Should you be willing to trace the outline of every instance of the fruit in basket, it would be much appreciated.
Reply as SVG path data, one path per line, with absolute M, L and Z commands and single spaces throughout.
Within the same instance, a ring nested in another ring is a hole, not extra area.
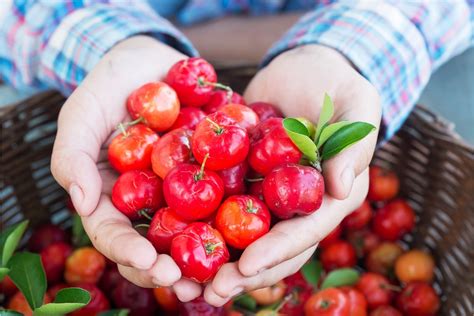
M 178 129 L 179 128 L 183 128 L 187 129 L 194 130 L 198 123 L 202 121 L 206 117 L 206 113 L 202 110 L 198 108 L 191 107 L 181 108 L 181 109 L 177 118 L 170 130 Z
M 182 232 L 177 235 L 173 240 L 171 244 L 171 256 L 175 261 L 181 271 L 183 276 L 199 283 L 204 283 L 213 278 L 222 265 L 229 260 L 229 253 L 224 240 L 220 233 L 209 225 L 204 223 L 197 222 L 191 224 Z
M 304 311 L 304 305 L 305 303 L 313 293 L 313 288 L 306 280 L 301 271 L 299 271 L 285 278 L 284 280 L 286 287 L 285 297 L 290 295 L 290 299 L 282 306 L 281 312 L 283 315 L 294 316 L 302 315 Z
M 265 178 L 263 182 L 263 190 L 264 200 L 274 215 L 281 219 L 287 219 L 297 215 L 307 215 L 312 213 L 318 209 L 321 205 L 324 192 L 324 179 L 320 172 L 313 167 L 294 164 L 286 164 L 273 169 Z
M 30 307 L 24 295 L 19 291 L 15 294 L 15 295 L 11 297 L 7 305 L 7 309 L 15 311 L 20 313 L 24 316 L 32 316 L 33 312 Z M 50 297 L 46 292 L 43 299 L 43 303 L 46 304 L 51 302 L 51 298 Z
M 359 207 L 343 219 L 342 225 L 345 229 L 350 230 L 359 230 L 367 226 L 372 218 L 373 212 L 372 208 L 367 200 L 365 200 L 360 207 Z
M 371 251 L 370 251 L 365 259 L 365 266 L 368 271 L 379 273 L 384 275 L 388 275 L 393 272 L 394 267 L 396 260 L 403 254 L 403 250 L 398 244 L 391 242 L 383 242 Z
M 174 64 L 169 70 L 164 81 L 168 84 L 175 90 L 182 104 L 189 107 L 200 107 L 207 103 L 210 99 L 214 89 L 217 85 L 217 76 L 212 65 L 202 58 L 198 57 L 187 58 Z
M 305 304 L 304 310 L 306 316 L 349 316 L 351 305 L 350 307 L 349 299 L 345 293 L 341 289 L 335 288 L 328 288 L 320 291 L 311 296 Z
M 207 303 L 201 295 L 200 297 L 188 302 L 183 302 L 179 304 L 179 315 L 184 316 L 222 316 L 226 315 L 225 307 L 215 307 Z
M 219 206 L 224 194 L 224 185 L 221 179 L 216 172 L 204 168 L 206 162 L 204 162 L 201 167 L 197 165 L 185 163 L 179 165 L 170 171 L 164 180 L 163 187 L 164 196 L 168 206 L 174 209 L 179 216 L 188 221 L 204 219 L 210 216 Z
M 383 305 L 385 306 L 380 306 L 370 312 L 369 316 L 403 316 L 400 311 L 399 311 L 395 308 L 393 306 L 387 305 Z
M 283 120 L 280 118 L 272 118 L 260 122 L 250 133 L 251 146 L 248 156 L 249 163 L 252 169 L 263 175 L 269 174 L 275 167 L 288 163 L 299 163 L 302 156 L 302 154 L 286 133 L 282 125 Z
M 42 263 L 46 274 L 47 280 L 50 284 L 53 284 L 60 281 L 62 278 L 64 273 L 66 261 L 69 256 L 72 252 L 72 248 L 69 244 L 62 242 L 57 242 L 48 246 L 42 250 L 40 254 Z
M 68 258 L 67 257 L 64 277 L 68 284 L 73 285 L 84 284 L 82 283 L 96 284 L 99 280 L 103 273 L 106 266 L 105 257 L 94 248 L 92 247 L 84 247 L 76 249 Z
M 368 229 L 362 229 L 364 230 L 350 231 L 346 232 L 346 238 L 354 247 L 356 251 L 358 257 L 362 257 L 366 255 L 371 251 L 377 247 L 381 242 L 380 238 L 374 233 Z
M 16 286 L 8 275 L 6 275 L 0 283 L 0 292 L 8 297 L 16 293 L 18 290 Z
M 169 287 L 161 287 L 157 288 L 154 288 L 153 291 L 154 296 L 157 302 L 161 309 L 167 312 L 177 312 L 178 310 L 178 306 L 179 302 L 177 297 L 174 291 Z
M 100 289 L 105 293 L 111 295 L 117 286 L 124 278 L 119 272 L 116 264 L 112 265 L 114 266 L 107 267 L 102 276 L 100 279 L 98 284 Z
M 438 296 L 432 286 L 427 283 L 421 282 L 414 282 L 408 284 L 398 296 L 396 300 L 397 307 L 402 311 L 404 315 L 411 316 L 416 316 L 425 315 L 427 316 L 436 314 L 440 307 L 440 301 Z
M 339 268 L 356 266 L 355 265 L 357 261 L 356 253 L 353 246 L 349 242 L 341 240 L 333 243 L 322 250 L 320 258 L 324 269 L 327 271 L 333 270 Z
M 213 91 L 209 102 L 204 105 L 202 109 L 208 114 L 214 113 L 219 110 L 219 108 L 227 104 L 240 104 L 245 105 L 246 103 L 241 95 L 235 92 L 229 93 L 230 91 L 220 90 Z
M 85 316 L 96 315 L 103 311 L 110 309 L 110 304 L 107 298 L 103 292 L 96 286 L 91 284 L 80 284 L 77 286 L 89 292 L 91 296 L 90 302 L 84 307 L 71 313 L 70 316 Z
M 354 288 L 347 286 L 345 286 L 340 288 L 347 297 L 348 299 L 350 308 L 349 309 L 349 315 L 352 316 L 366 316 L 367 314 L 367 302 L 364 295 L 358 290 Z
M 164 179 L 169 172 L 180 163 L 190 162 L 192 159 L 191 142 L 193 131 L 185 128 L 182 128 L 173 130 L 164 135 L 154 145 L 151 156 L 151 162 L 153 171 L 163 179 Z
M 148 127 L 143 124 L 137 124 L 127 128 L 120 124 L 121 133 L 113 138 L 108 148 L 108 158 L 111 166 L 121 173 L 132 170 L 143 169 L 149 169 L 151 165 L 151 156 L 153 145 L 159 138 L 158 134 Z
M 406 234 L 412 231 L 415 225 L 415 213 L 408 203 L 401 199 L 397 199 L 388 203 L 379 209 L 374 215 L 372 228 L 375 233 L 384 240 L 391 241 L 395 241 L 401 238 Z
M 134 170 L 122 173 L 112 188 L 112 201 L 115 207 L 129 218 L 133 220 L 143 217 L 151 216 L 163 203 L 162 186 L 162 180 L 150 170 Z
M 415 249 L 407 252 L 402 255 L 396 260 L 395 265 L 395 273 L 398 279 L 402 282 L 407 283 L 417 281 L 431 282 L 434 277 L 434 268 L 435 264 L 432 256 L 425 252 L 420 250 Z
M 127 109 L 131 116 L 135 120 L 139 120 L 152 129 L 159 132 L 168 130 L 174 123 L 179 115 L 180 107 L 180 102 L 175 91 L 167 84 L 163 82 L 151 82 L 142 86 L 131 93 L 127 100 Z
M 158 253 L 169 253 L 171 245 L 172 240 L 176 235 L 184 230 L 189 224 L 189 222 L 180 217 L 173 209 L 169 207 L 165 207 L 156 212 L 151 222 L 146 236 L 149 241 L 153 244 Z
M 325 238 L 320 241 L 318 247 L 321 249 L 325 248 L 334 243 L 337 241 L 339 241 L 342 234 L 342 229 L 341 225 L 337 225 Z
M 35 229 L 28 242 L 28 249 L 34 252 L 39 252 L 45 248 L 49 245 L 56 242 L 68 242 L 68 237 L 66 233 L 63 229 L 58 226 L 51 224 L 45 224 Z
M 284 117 L 280 110 L 274 105 L 271 104 L 266 102 L 255 102 L 248 105 L 259 117 L 260 121 L 264 121 L 271 118 L 282 118 Z
M 203 162 L 205 157 L 208 157 L 206 163 L 207 168 L 215 171 L 227 169 L 236 165 L 242 162 L 246 159 L 249 149 L 249 138 L 246 130 L 237 125 L 236 121 L 225 114 L 219 111 L 209 115 L 203 120 L 197 126 L 192 139 L 192 151 L 195 158 L 199 163 Z
M 286 289 L 286 285 L 282 280 L 273 285 L 248 292 L 248 296 L 249 295 L 260 305 L 269 305 L 274 304 L 282 300 L 285 294 Z
M 226 169 L 218 171 L 218 173 L 223 182 L 225 195 L 227 197 L 232 195 L 236 195 L 245 193 L 246 189 L 245 182 L 245 177 L 247 173 L 248 169 L 248 165 L 247 161 L 243 161 L 243 162 L 233 167 Z
M 255 197 L 248 195 L 235 195 L 226 199 L 219 208 L 215 220 L 215 226 L 219 231 L 228 245 L 238 249 L 244 249 L 254 241 L 268 232 L 270 227 L 271 216 L 265 204 Z
M 223 106 L 218 110 L 236 121 L 239 126 L 245 130 L 249 131 L 256 126 L 259 122 L 259 118 L 257 114 L 250 108 L 244 105 L 240 104 L 235 104 L 231 103 Z
M 393 287 L 387 278 L 380 274 L 375 273 L 371 272 L 367 272 L 362 274 L 357 283 L 356 288 L 363 293 L 366 298 L 368 307 L 370 309 L 374 309 L 379 306 L 386 305 L 390 305 L 393 298 L 394 294 L 392 289 Z
M 387 170 L 377 166 L 371 166 L 369 170 L 369 182 L 368 199 L 371 201 L 384 201 L 389 200 L 393 198 L 398 194 L 399 188 L 399 181 L 398 177 L 395 172 Z
M 153 315 L 157 309 L 157 304 L 154 297 L 152 289 L 142 288 L 124 279 L 125 280 L 120 281 L 117 286 L 112 295 L 112 298 L 116 308 L 129 309 L 129 316 L 136 316 Z

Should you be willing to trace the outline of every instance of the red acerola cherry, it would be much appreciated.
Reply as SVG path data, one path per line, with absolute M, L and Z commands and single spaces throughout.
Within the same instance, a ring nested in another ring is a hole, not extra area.
M 89 292 L 91 296 L 91 301 L 84 307 L 71 313 L 70 316 L 86 316 L 97 315 L 101 312 L 110 309 L 110 304 L 107 298 L 103 292 L 98 288 L 94 285 L 90 284 L 81 284 L 77 286 Z
M 415 282 L 408 284 L 398 296 L 396 300 L 397 306 L 403 313 L 404 315 L 411 316 L 418 316 L 422 315 L 425 316 L 436 315 L 440 307 L 440 301 L 438 296 L 432 286 L 427 283 L 421 282 Z
M 201 295 L 200 297 L 188 302 L 183 302 L 179 304 L 179 315 L 184 316 L 222 316 L 227 315 L 224 307 L 215 307 L 207 303 Z
M 132 220 L 138 219 L 143 216 L 152 215 L 161 205 L 163 201 L 162 188 L 162 180 L 150 170 L 133 170 L 122 174 L 114 185 L 112 191 L 112 202 L 116 208 Z
M 202 121 L 206 116 L 206 113 L 200 109 L 198 108 L 189 107 L 185 108 L 182 108 L 179 113 L 178 117 L 173 125 L 170 129 L 172 130 L 180 128 L 184 128 L 194 130 L 198 123 Z
M 42 250 L 40 254 L 41 258 L 48 282 L 49 284 L 53 284 L 60 281 L 62 279 L 66 264 L 66 260 L 72 252 L 72 248 L 69 244 L 62 242 L 57 242 L 48 246 Z
M 281 314 L 291 316 L 298 316 L 304 314 L 304 304 L 311 296 L 313 292 L 313 288 L 306 280 L 300 270 L 284 279 L 284 283 L 288 286 L 286 288 L 285 296 L 291 295 L 291 299 L 283 306 L 281 310 Z
M 18 290 L 16 286 L 8 275 L 6 275 L 0 283 L 0 293 L 8 297 L 11 296 L 17 292 Z
M 236 121 L 239 126 L 249 131 L 259 123 L 259 118 L 257 114 L 250 108 L 244 105 L 238 104 L 228 104 L 221 107 L 218 111 L 222 112 Z
M 366 255 L 375 248 L 381 243 L 381 239 L 377 235 L 371 231 L 367 229 L 352 231 L 348 231 L 346 234 L 346 238 L 354 247 L 356 251 L 358 257 L 362 257 Z
M 255 197 L 247 195 L 234 195 L 224 201 L 218 210 L 215 221 L 215 226 L 223 236 L 226 242 L 231 246 L 238 249 L 244 249 L 254 241 L 268 232 L 270 227 L 271 216 L 265 204 Z
M 158 140 L 153 147 L 151 158 L 152 168 L 154 172 L 164 179 L 171 169 L 181 163 L 188 162 L 192 159 L 191 142 L 193 131 L 188 129 L 180 128 L 169 132 Z
M 382 275 L 376 273 L 369 272 L 362 274 L 357 283 L 356 288 L 363 293 L 367 300 L 368 305 L 369 309 L 374 309 L 380 306 L 386 305 L 390 305 L 393 298 L 394 294 L 392 290 L 392 286 L 387 278 Z
M 189 223 L 180 217 L 172 208 L 166 207 L 156 212 L 151 222 L 146 236 L 149 241 L 153 244 L 158 253 L 169 253 L 172 239 L 179 233 L 183 231 L 187 227 Z
M 175 210 L 178 215 L 184 219 L 190 221 L 202 219 L 209 217 L 219 206 L 224 194 L 224 185 L 222 180 L 217 173 L 210 170 L 206 170 L 202 167 L 191 164 L 180 164 L 170 171 L 164 180 L 163 189 L 165 199 L 168 205 Z
M 256 197 L 263 201 L 264 201 L 263 190 L 263 180 L 259 181 L 252 181 L 248 187 L 248 194 Z
M 346 294 L 341 290 L 337 288 L 327 288 L 316 293 L 311 296 L 305 304 L 304 311 L 306 316 L 329 316 L 333 315 L 344 316 L 349 316 L 350 310 L 350 305 L 349 300 Z
M 375 213 L 372 225 L 373 231 L 382 239 L 390 241 L 395 241 L 403 237 L 407 233 L 411 232 L 413 230 L 415 223 L 415 213 L 408 203 L 401 199 L 397 199 L 386 204 Z
M 249 149 L 249 139 L 246 130 L 238 126 L 235 120 L 229 117 L 225 114 L 221 112 L 216 112 L 211 114 L 197 126 L 192 141 L 192 146 L 193 155 L 199 163 L 203 162 L 205 156 L 208 155 L 206 167 L 211 170 L 222 170 L 230 168 L 242 162 L 246 159 Z
M 243 161 L 243 162 L 235 166 L 228 169 L 217 171 L 222 180 L 224 184 L 224 191 L 226 197 L 233 195 L 241 194 L 245 193 L 246 188 L 245 183 L 245 176 L 248 170 L 248 165 L 247 161 Z
M 176 92 L 182 104 L 189 107 L 199 107 L 204 105 L 210 100 L 217 78 L 216 73 L 212 65 L 202 58 L 198 57 L 187 58 L 174 64 L 169 70 L 166 77 L 165 82 L 169 84 Z
M 323 249 L 322 250 L 320 258 L 323 266 L 326 271 L 333 270 L 339 268 L 356 266 L 355 265 L 357 262 L 356 252 L 351 244 L 345 241 L 337 241 Z
M 251 145 L 249 153 L 249 163 L 253 170 L 262 175 L 267 175 L 270 171 L 276 167 L 286 163 L 298 163 L 302 157 L 302 153 L 300 151 L 294 144 L 288 136 L 283 127 L 281 118 L 272 118 L 260 123 L 250 132 Z
M 263 194 L 266 203 L 275 216 L 281 219 L 287 219 L 297 215 L 308 215 L 318 210 L 321 205 L 324 192 L 324 180 L 322 174 L 312 167 L 293 164 L 287 164 L 273 169 L 265 178 L 263 182 Z
M 160 288 L 155 288 L 153 289 L 153 293 L 157 302 L 161 309 L 167 312 L 174 313 L 178 312 L 179 301 L 176 294 L 175 293 L 171 287 L 158 287 Z
M 181 271 L 183 276 L 199 283 L 205 283 L 212 279 L 223 264 L 229 261 L 229 252 L 226 246 L 223 238 L 220 233 L 209 225 L 205 223 L 196 222 L 189 225 L 184 231 L 180 233 L 172 240 L 171 249 L 171 256 L 175 261 Z
M 173 125 L 179 113 L 180 105 L 176 92 L 169 86 L 165 83 L 161 82 L 152 82 L 144 85 L 133 92 L 127 99 L 127 108 L 131 116 L 135 120 L 141 118 L 144 124 L 156 131 L 166 131 Z
M 154 297 L 152 289 L 144 288 L 138 286 L 132 283 L 127 280 L 123 279 L 118 284 L 112 295 L 113 302 L 117 308 L 129 309 L 129 316 L 134 316 L 155 315 L 155 310 L 156 312 L 158 306 Z
M 373 211 L 368 201 L 366 199 L 360 207 L 359 207 L 351 213 L 343 220 L 342 224 L 345 229 L 350 230 L 357 230 L 361 229 L 367 225 L 370 221 L 373 215 Z
M 371 201 L 385 201 L 394 198 L 398 194 L 399 188 L 399 180 L 395 172 L 385 170 L 377 166 L 371 166 L 369 170 L 369 184 L 368 199 Z
M 137 124 L 125 130 L 114 138 L 108 148 L 108 155 L 109 161 L 113 168 L 114 168 L 121 173 L 132 170 L 149 169 L 151 165 L 151 154 L 153 145 L 159 138 L 158 134 L 143 124 Z
M 56 225 L 50 224 L 46 224 L 41 226 L 34 230 L 28 242 L 28 249 L 34 252 L 39 252 L 45 248 L 49 245 L 58 242 L 68 242 L 68 237 L 66 233 L 63 229 Z
M 337 225 L 324 239 L 320 241 L 318 247 L 322 249 L 325 248 L 326 248 L 330 245 L 340 240 L 340 238 L 342 234 L 342 230 L 341 225 Z
M 104 293 L 113 294 L 113 292 L 117 286 L 124 278 L 120 273 L 116 264 L 114 264 L 114 265 L 107 268 L 102 275 L 99 281 L 99 287 Z
M 214 113 L 219 110 L 219 108 L 227 104 L 233 103 L 234 104 L 241 104 L 246 105 L 245 101 L 241 95 L 235 92 L 229 93 L 229 91 L 221 90 L 214 90 L 209 101 L 206 105 L 204 105 L 202 109 L 208 114 Z M 229 97 L 230 94 L 230 99 Z
M 403 316 L 400 311 L 399 311 L 395 308 L 389 305 L 383 305 L 385 306 L 380 306 L 370 312 L 369 316 Z
M 284 117 L 281 111 L 275 106 L 269 103 L 263 102 L 255 102 L 248 105 L 248 107 L 249 107 L 256 112 L 262 122 L 268 119 L 273 118 L 282 118 Z
M 366 300 L 364 295 L 358 290 L 354 288 L 346 286 L 342 287 L 340 287 L 340 291 L 341 289 L 346 295 L 349 301 L 350 308 L 349 315 L 352 316 L 367 316 L 367 300 Z

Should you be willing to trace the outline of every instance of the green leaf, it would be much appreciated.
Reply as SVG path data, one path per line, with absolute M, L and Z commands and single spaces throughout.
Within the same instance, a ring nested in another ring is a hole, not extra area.
M 25 297 L 32 310 L 34 310 L 42 305 L 47 286 L 45 273 L 41 261 L 40 255 L 27 252 L 20 252 L 22 253 L 17 253 L 8 261 L 8 268 L 10 268 L 9 276 Z
M 257 302 L 251 296 L 247 294 L 243 294 L 234 299 L 234 304 L 235 304 L 246 309 L 247 310 L 251 311 L 255 311 L 257 307 Z
M 6 266 L 9 260 L 13 254 L 24 233 L 26 229 L 28 224 L 28 220 L 26 220 L 4 230 L 0 236 L 0 248 L 1 246 L 0 256 L 1 260 L 0 261 L 2 267 Z
M 317 148 L 321 148 L 326 141 L 336 132 L 343 127 L 351 123 L 347 121 L 341 121 L 325 126 L 322 130 L 320 136 L 317 143 Z
M 363 122 L 353 122 L 341 128 L 330 137 L 326 142 L 323 147 L 321 156 L 322 160 L 326 160 L 331 158 L 343 150 L 354 144 L 363 138 L 376 129 L 373 125 Z
M 334 270 L 329 273 L 322 283 L 321 289 L 332 288 L 330 287 L 350 286 L 358 282 L 359 276 L 359 272 L 354 269 L 350 268 L 342 268 L 340 269 Z
M 91 242 L 83 227 L 81 219 L 79 215 L 78 214 L 74 214 L 73 219 L 72 234 L 72 238 L 73 244 L 77 247 L 82 247 L 91 245 Z
M 326 92 L 324 98 L 324 99 L 319 118 L 316 128 L 316 132 L 314 138 L 314 140 L 318 140 L 323 128 L 325 127 L 332 117 L 334 113 L 334 106 L 332 101 L 330 97 Z
M 309 132 L 305 125 L 296 119 L 292 118 L 285 118 L 283 121 L 283 126 L 287 134 L 293 142 L 299 149 L 311 162 L 315 162 L 318 158 L 317 153 L 317 148 L 316 146 L 309 136 Z
M 314 287 L 317 287 L 322 271 L 322 266 L 321 262 L 312 260 L 310 261 L 309 261 L 302 267 L 301 271 L 306 281 Z
M 0 283 L 4 278 L 8 273 L 9 273 L 10 269 L 5 267 L 0 267 Z
M 46 304 L 39 307 L 34 310 L 34 316 L 47 316 L 64 315 L 71 312 L 81 308 L 87 305 L 91 301 L 91 296 L 89 292 L 83 289 L 79 288 L 66 288 L 59 291 L 58 292 L 55 299 L 53 303 Z
M 305 126 L 307 130 L 308 135 L 310 138 L 314 137 L 316 130 L 316 128 L 314 124 L 309 120 L 303 117 L 299 117 L 295 119 L 297 120 Z
M 127 309 L 113 309 L 115 310 L 110 310 L 99 313 L 98 316 L 128 316 L 129 314 L 129 310 Z
M 10 310 L 0 310 L 0 316 L 23 316 L 23 314 L 16 311 Z

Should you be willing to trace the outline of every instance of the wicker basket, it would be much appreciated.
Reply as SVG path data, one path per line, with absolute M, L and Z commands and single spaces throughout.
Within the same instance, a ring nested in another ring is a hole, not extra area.
M 442 315 L 474 315 L 474 309 L 474 196 L 474 149 L 468 146 L 454 133 L 451 125 L 422 106 L 417 106 L 403 127 L 392 140 L 377 152 L 373 163 L 395 170 L 401 178 L 402 195 L 409 201 L 419 216 L 419 222 L 414 233 L 406 240 L 413 246 L 430 249 L 437 262 L 436 285 L 443 294 Z M 52 178 L 49 168 L 51 152 L 56 130 L 56 120 L 64 98 L 53 92 L 46 92 L 15 105 L 0 110 L 0 119 L 2 130 L 0 141 L 1 151 L 1 189 L 0 193 L 1 211 L 1 228 L 18 222 L 27 217 L 33 227 L 43 222 L 51 221 L 65 227 L 69 225 L 69 213 L 65 208 L 65 193 Z M 219 78 L 241 92 L 255 70 L 251 67 L 238 67 L 221 71 Z

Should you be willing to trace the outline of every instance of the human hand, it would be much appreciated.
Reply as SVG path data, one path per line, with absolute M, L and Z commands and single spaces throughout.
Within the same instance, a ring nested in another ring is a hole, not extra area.
M 134 283 L 142 287 L 173 286 L 179 298 L 184 301 L 192 299 L 201 293 L 201 286 L 181 278 L 181 272 L 169 255 L 158 254 L 150 242 L 133 229 L 128 218 L 114 207 L 110 200 L 111 189 L 118 175 L 111 169 L 107 159 L 107 148 L 119 123 L 131 120 L 124 105 L 128 96 L 134 90 L 145 83 L 163 78 L 172 65 L 187 56 L 149 37 L 137 36 L 120 43 L 108 52 L 67 100 L 62 109 L 58 121 L 58 131 L 53 150 L 52 161 L 52 172 L 55 178 L 70 195 L 77 211 L 82 217 L 84 227 L 95 247 L 107 257 L 118 264 L 121 274 Z
M 264 236 L 253 243 L 246 249 L 237 263 L 228 263 L 221 268 L 211 284 L 207 285 L 204 294 L 206 301 L 213 305 L 223 305 L 233 296 L 243 291 L 248 291 L 271 285 L 298 270 L 310 257 L 316 248 L 317 244 L 351 212 L 363 202 L 368 190 L 368 175 L 367 168 L 375 149 L 377 134 L 372 132 L 364 139 L 323 164 L 326 191 L 321 208 L 311 215 L 279 222 Z M 372 85 L 361 76 L 341 54 L 331 48 L 315 45 L 308 45 L 291 50 L 280 55 L 257 74 L 248 87 L 245 96 L 246 102 L 264 101 L 277 105 L 286 116 L 294 117 L 303 116 L 315 122 L 318 118 L 325 92 L 331 97 L 335 105 L 334 121 L 346 120 L 367 122 L 379 127 L 381 112 L 378 94 Z

